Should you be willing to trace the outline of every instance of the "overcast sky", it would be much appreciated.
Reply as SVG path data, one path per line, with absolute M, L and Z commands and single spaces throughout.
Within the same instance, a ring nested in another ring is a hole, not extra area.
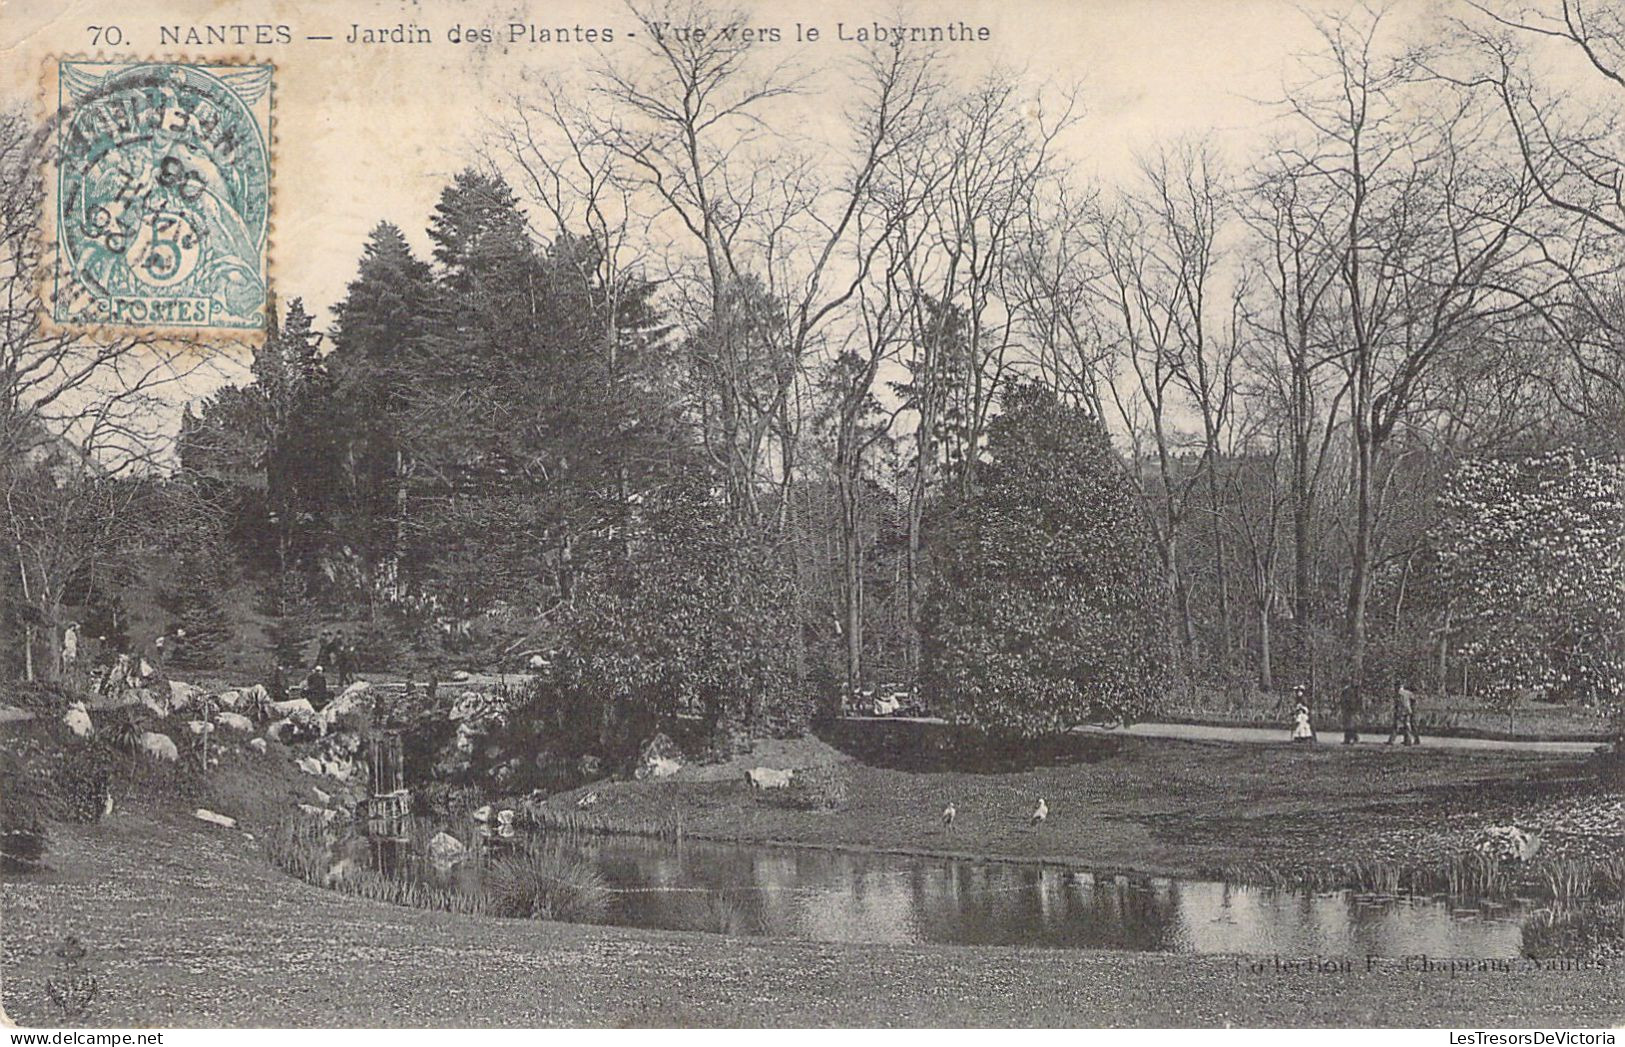
M 355 0 L 328 2 L 179 0 L 0 0 L 0 83 L 13 98 L 38 106 L 56 56 L 186 56 L 193 60 L 252 59 L 276 63 L 272 285 L 282 299 L 301 295 L 322 324 L 354 274 L 361 246 L 376 222 L 392 220 L 426 253 L 425 224 L 441 189 L 473 156 L 484 125 L 528 78 L 570 76 L 601 60 L 636 62 L 641 54 L 635 19 L 617 3 Z M 944 47 L 968 77 L 996 62 L 1025 68 L 1034 82 L 1081 82 L 1087 115 L 1066 142 L 1066 153 L 1083 171 L 1109 182 L 1130 172 L 1136 151 L 1182 136 L 1206 135 L 1238 159 L 1248 159 L 1271 131 L 1276 115 L 1259 100 L 1281 97 L 1283 81 L 1297 77 L 1294 57 L 1318 42 L 1306 10 L 1340 10 L 1346 4 L 1246 0 L 918 0 L 906 16 L 915 24 L 963 23 L 990 28 L 989 43 Z M 800 61 L 822 74 L 817 90 L 798 100 L 798 126 L 815 128 L 840 112 L 843 80 L 829 73 L 852 48 L 833 39 L 842 21 L 850 32 L 873 21 L 896 22 L 895 0 L 801 0 L 745 5 L 756 24 L 779 27 L 786 40 L 762 52 L 769 60 Z M 1458 0 L 1400 0 L 1388 10 L 1390 33 L 1406 40 L 1427 36 L 1448 13 L 1463 11 Z M 506 43 L 509 24 L 614 29 L 618 40 L 602 47 L 585 43 Z M 425 28 L 434 36 L 430 44 L 348 44 L 357 25 L 364 29 Z M 451 43 L 453 27 L 490 26 L 499 42 L 488 46 Z M 825 39 L 814 46 L 793 41 L 796 23 L 819 26 Z M 198 44 L 210 26 L 246 43 Z M 212 375 L 239 378 L 242 360 Z M 93 46 L 93 27 L 101 27 L 101 46 Z M 166 26 L 180 43 L 163 41 Z

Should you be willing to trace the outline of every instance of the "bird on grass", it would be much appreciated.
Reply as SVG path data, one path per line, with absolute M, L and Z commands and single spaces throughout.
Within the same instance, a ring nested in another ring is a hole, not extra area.
M 952 829 L 956 815 L 956 809 L 954 804 L 951 800 L 945 807 L 941 814 L 941 824 L 944 829 Z
M 1049 812 L 1046 802 L 1043 798 L 1039 798 L 1036 806 L 1029 820 L 1029 827 L 1034 829 L 1046 820 Z

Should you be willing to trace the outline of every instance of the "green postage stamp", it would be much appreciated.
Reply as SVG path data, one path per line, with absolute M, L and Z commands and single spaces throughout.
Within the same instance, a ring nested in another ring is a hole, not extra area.
M 50 291 L 52 319 L 60 324 L 116 328 L 264 331 L 268 317 L 272 131 L 272 66 L 63 60 L 58 62 L 54 200 L 55 263 Z

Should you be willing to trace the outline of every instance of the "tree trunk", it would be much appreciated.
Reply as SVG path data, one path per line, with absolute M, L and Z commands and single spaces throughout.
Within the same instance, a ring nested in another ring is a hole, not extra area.
M 1357 432 L 1355 467 L 1355 528 L 1345 620 L 1345 633 L 1349 673 L 1344 693 L 1345 715 L 1356 716 L 1365 710 L 1367 613 L 1371 580 L 1373 536 L 1375 520 L 1372 502 L 1372 467 L 1373 451 L 1369 435 Z
M 1306 436 L 1294 440 L 1293 484 L 1292 497 L 1294 562 L 1293 623 L 1301 677 L 1309 695 L 1316 694 L 1316 661 L 1313 641 L 1311 588 L 1313 499 L 1309 487 L 1309 450 Z
M 1439 632 L 1439 638 L 1437 662 L 1438 688 L 1440 694 L 1444 695 L 1448 693 L 1447 661 L 1448 645 L 1453 608 L 1447 605 Z
M 1272 661 L 1272 641 L 1269 606 L 1267 600 L 1258 607 L 1260 663 L 1259 668 L 1259 683 L 1261 691 L 1268 693 L 1274 689 Z

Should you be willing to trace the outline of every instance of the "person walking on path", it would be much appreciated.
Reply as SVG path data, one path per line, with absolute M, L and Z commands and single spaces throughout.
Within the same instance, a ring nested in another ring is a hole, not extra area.
M 333 665 L 335 661 L 336 641 L 333 632 L 329 630 L 323 630 L 320 636 L 317 654 L 313 664 L 317 666 L 326 666 Z
M 1316 739 L 1306 696 L 1305 689 L 1301 684 L 1294 688 L 1296 703 L 1294 714 L 1295 722 L 1291 737 L 1294 742 L 1303 742 L 1314 743 Z
M 64 681 L 71 687 L 78 687 L 78 673 L 80 626 L 76 621 L 70 621 L 64 629 L 61 648 L 61 674 Z
M 1387 744 L 1392 745 L 1397 734 L 1404 737 L 1403 745 L 1419 745 L 1419 738 L 1415 729 L 1415 696 L 1402 681 L 1397 688 L 1394 700 L 1393 723 Z
M 304 696 L 314 710 L 318 712 L 327 705 L 329 698 L 329 692 L 323 666 L 318 664 L 308 676 L 304 686 Z
M 340 631 L 335 638 L 332 663 L 336 673 L 338 689 L 343 690 L 351 681 L 351 658 L 354 648 L 346 633 Z

